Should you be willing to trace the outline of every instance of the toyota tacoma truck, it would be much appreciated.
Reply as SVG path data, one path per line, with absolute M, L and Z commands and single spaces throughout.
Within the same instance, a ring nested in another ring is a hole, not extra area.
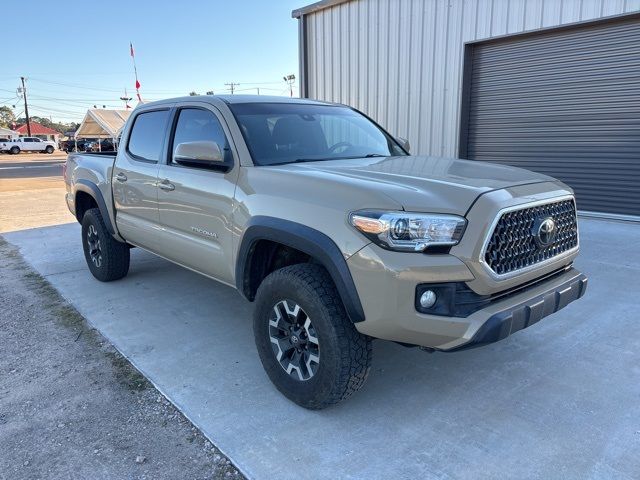
M 136 108 L 124 128 L 117 154 L 69 154 L 64 172 L 67 206 L 81 224 L 82 245 L 88 268 L 96 279 L 107 282 L 124 278 L 129 268 L 131 247 L 138 247 L 237 289 L 247 300 L 254 302 L 253 329 L 258 355 L 271 381 L 287 398 L 306 408 L 321 409 L 345 399 L 362 387 L 370 370 L 373 338 L 436 351 L 451 352 L 496 342 L 567 306 L 585 293 L 588 279 L 571 265 L 580 248 L 573 190 L 554 178 L 517 168 L 482 162 L 409 155 L 408 141 L 394 138 L 368 117 L 347 106 L 302 99 L 236 95 L 186 97 L 144 104 Z

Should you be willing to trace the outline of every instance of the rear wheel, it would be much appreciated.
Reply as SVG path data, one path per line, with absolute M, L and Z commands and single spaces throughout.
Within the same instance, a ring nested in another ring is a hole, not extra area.
M 15 155 L 20 153 L 20 148 L 16 146 L 14 146 L 10 148 L 10 153 Z
M 256 295 L 256 306 L 254 316 L 254 337 L 261 361 L 269 377 L 279 391 L 293 402 L 310 409 L 321 409 L 337 403 L 347 398 L 360 389 L 368 375 L 371 363 L 371 338 L 359 333 L 347 316 L 338 293 L 330 277 L 323 267 L 312 264 L 299 264 L 282 268 L 270 274 L 261 284 Z
M 46 147 L 45 152 L 48 154 L 53 154 L 54 150 L 53 146 L 50 145 Z
M 96 279 L 106 282 L 120 279 L 127 275 L 130 262 L 130 252 L 127 244 L 115 240 L 108 230 L 98 208 L 93 208 L 86 211 L 82 221 L 82 241 L 85 258 L 90 271 Z

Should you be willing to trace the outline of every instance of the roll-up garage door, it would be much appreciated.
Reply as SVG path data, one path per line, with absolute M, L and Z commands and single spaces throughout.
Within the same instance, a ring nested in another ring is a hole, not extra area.
M 534 170 L 560 179 L 575 189 L 579 210 L 622 215 L 640 216 L 640 19 L 636 16 L 623 19 L 470 45 L 466 61 L 465 98 L 460 149 L 461 156 L 471 159 L 502 163 Z

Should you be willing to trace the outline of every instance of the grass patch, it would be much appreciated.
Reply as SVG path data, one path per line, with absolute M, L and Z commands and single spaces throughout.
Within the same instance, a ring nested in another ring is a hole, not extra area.
M 18 272 L 26 287 L 25 293 L 38 296 L 43 305 L 43 309 L 48 311 L 55 318 L 57 323 L 72 330 L 76 340 L 87 339 L 99 347 L 104 340 L 86 321 L 82 315 L 60 295 L 58 291 L 41 275 L 30 267 L 21 256 L 17 248 L 10 244 L 0 236 L 0 259 L 11 260 L 8 264 L 14 271 Z M 114 375 L 120 383 L 133 392 L 140 392 L 152 387 L 150 383 L 127 359 L 115 350 L 102 351 L 110 360 L 114 368 Z
M 150 383 L 137 369 L 136 370 L 126 358 L 116 351 L 106 352 L 104 353 L 109 357 L 114 368 L 114 373 L 117 380 L 125 387 L 133 392 L 140 392 L 152 387 Z

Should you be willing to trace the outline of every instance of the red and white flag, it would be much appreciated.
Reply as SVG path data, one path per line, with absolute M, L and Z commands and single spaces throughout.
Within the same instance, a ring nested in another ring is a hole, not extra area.
M 135 61 L 135 56 L 134 49 L 131 41 L 130 44 L 130 56 L 131 54 L 134 69 L 135 79 L 135 84 L 136 94 L 139 101 L 142 102 L 142 99 L 139 90 L 141 86 L 137 76 L 137 69 Z

